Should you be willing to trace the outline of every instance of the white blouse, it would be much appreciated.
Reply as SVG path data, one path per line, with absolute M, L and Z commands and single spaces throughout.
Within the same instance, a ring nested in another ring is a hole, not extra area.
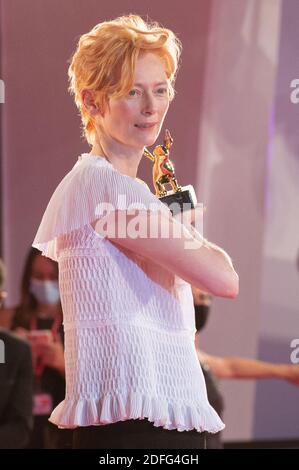
M 91 223 L 103 215 L 103 203 L 108 203 L 115 209 L 126 209 L 130 207 L 169 211 L 150 191 L 147 187 L 136 180 L 118 172 L 105 158 L 82 154 L 72 169 L 59 184 L 48 205 L 33 243 L 44 255 L 59 262 L 59 280 L 65 339 L 66 397 L 54 410 L 49 421 L 63 428 L 73 428 L 78 426 L 101 425 L 124 420 L 146 418 L 155 425 L 168 429 L 218 432 L 224 428 L 224 424 L 208 402 L 205 383 L 195 347 L 195 318 L 191 285 L 154 262 L 125 249 L 117 247 L 93 229 Z

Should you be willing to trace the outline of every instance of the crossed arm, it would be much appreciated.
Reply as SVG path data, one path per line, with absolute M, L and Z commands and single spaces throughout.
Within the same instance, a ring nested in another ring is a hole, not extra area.
M 137 215 L 132 216 L 121 210 L 118 210 L 94 222 L 93 227 L 101 236 L 107 236 L 110 241 L 145 257 L 159 264 L 193 285 L 213 295 L 228 298 L 234 298 L 238 295 L 239 285 L 239 278 L 233 267 L 231 259 L 223 249 L 204 239 L 195 231 L 191 233 L 183 224 L 173 218 L 162 213 L 140 210 Z M 143 237 L 129 237 L 130 225 L 134 223 L 133 219 L 137 220 L 141 227 L 146 227 L 148 231 Z M 172 236 L 162 237 L 166 233 L 170 234 L 179 233 L 179 237 Z M 128 235 L 122 237 L 116 236 L 119 232 L 121 226 L 121 232 Z M 117 228 L 113 233 L 109 233 L 109 227 Z M 187 249 L 186 245 L 190 246 L 192 241 L 192 249 Z M 151 231 L 158 236 L 151 237 Z

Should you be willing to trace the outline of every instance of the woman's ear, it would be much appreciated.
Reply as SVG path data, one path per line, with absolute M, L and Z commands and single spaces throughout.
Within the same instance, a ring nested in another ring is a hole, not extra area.
M 85 89 L 81 91 L 81 95 L 82 101 L 86 110 L 90 113 L 91 116 L 95 116 L 99 114 L 102 114 L 100 109 L 95 101 L 93 94 L 90 90 Z

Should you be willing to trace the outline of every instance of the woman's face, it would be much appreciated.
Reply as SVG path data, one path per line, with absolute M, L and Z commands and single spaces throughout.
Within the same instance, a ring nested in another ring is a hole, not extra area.
M 160 58 L 156 54 L 147 52 L 141 55 L 137 60 L 134 79 L 134 84 L 132 89 L 127 96 L 116 99 L 112 97 L 109 101 L 109 107 L 100 118 L 102 128 L 106 136 L 120 144 L 137 149 L 143 150 L 144 146 L 149 146 L 154 144 L 159 134 L 166 114 L 169 106 L 169 95 L 168 82 L 164 66 Z
M 58 282 L 58 272 L 57 267 L 54 263 L 44 257 L 45 256 L 38 255 L 33 260 L 31 277 L 30 281 L 29 290 L 36 300 L 38 304 L 44 307 L 46 306 L 57 305 L 60 299 L 59 287 Z

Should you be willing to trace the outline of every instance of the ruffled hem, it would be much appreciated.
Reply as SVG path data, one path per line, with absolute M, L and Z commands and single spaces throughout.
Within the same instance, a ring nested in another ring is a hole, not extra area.
M 66 399 L 59 404 L 53 411 L 49 419 L 50 422 L 56 425 L 60 428 L 75 428 L 79 426 L 103 425 L 131 419 L 142 419 L 147 418 L 156 427 L 162 427 L 168 430 L 189 431 L 194 429 L 199 432 L 206 431 L 210 433 L 216 433 L 224 429 L 225 425 L 214 410 L 208 403 L 204 406 L 199 406 L 173 403 L 169 403 L 165 400 L 155 398 L 151 398 L 133 393 L 126 400 L 124 397 L 113 395 L 106 395 L 102 400 L 86 399 L 72 400 Z

